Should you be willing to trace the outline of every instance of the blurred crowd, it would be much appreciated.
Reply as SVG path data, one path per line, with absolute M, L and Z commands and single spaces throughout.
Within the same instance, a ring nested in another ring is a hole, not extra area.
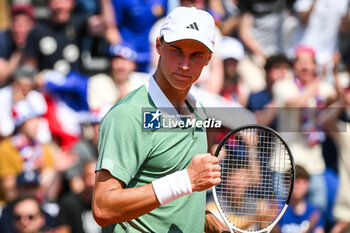
M 239 119 L 271 127 L 280 133 L 290 147 L 297 165 L 295 187 L 290 207 L 275 230 L 282 233 L 311 232 L 350 232 L 350 197 L 347 193 L 350 188 L 350 71 L 350 0 L 344 0 L 104 0 L 0 0 L 0 233 L 23 232 L 93 233 L 102 231 L 92 218 L 91 203 L 97 152 L 98 131 L 100 120 L 111 107 L 130 92 L 146 82 L 155 69 L 158 59 L 154 44 L 164 17 L 178 5 L 206 10 L 214 17 L 217 28 L 216 47 L 210 63 L 203 71 L 192 91 L 205 107 L 221 107 L 226 111 L 239 108 L 231 114 L 221 114 L 223 123 L 228 130 L 243 124 Z M 209 152 L 213 150 L 222 137 L 222 132 L 208 132 Z

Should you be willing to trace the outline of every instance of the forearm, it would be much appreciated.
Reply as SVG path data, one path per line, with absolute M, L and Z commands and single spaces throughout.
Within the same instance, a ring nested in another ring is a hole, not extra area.
M 276 116 L 277 112 L 278 111 L 274 108 L 265 108 L 267 109 L 262 109 L 264 110 L 254 112 L 254 114 L 256 117 L 258 124 L 268 126 L 273 122 Z
M 104 193 L 96 194 L 95 192 L 95 196 L 98 196 L 94 202 L 94 215 L 97 222 L 102 226 L 106 226 L 112 224 L 126 221 L 134 219 L 147 213 L 160 206 L 153 189 L 152 184 L 149 184 L 144 186 L 135 188 L 123 189 L 111 188 Z
M 117 27 L 117 23 L 115 19 L 115 13 L 113 9 L 113 4 L 112 6 L 111 0 L 102 0 L 101 3 L 102 15 L 104 19 L 106 25 L 105 36 L 108 42 L 112 44 L 119 43 L 121 40 L 121 36 Z
M 243 43 L 255 54 L 260 56 L 265 57 L 265 55 L 263 49 L 258 43 L 253 36 L 251 32 L 252 28 L 253 20 L 252 16 L 249 14 L 245 13 L 242 17 L 242 19 L 240 23 L 239 31 L 240 39 L 241 37 Z
M 238 26 L 240 22 L 240 17 L 234 15 L 230 17 L 223 21 L 221 27 L 221 31 L 224 36 L 230 36 L 233 32 Z

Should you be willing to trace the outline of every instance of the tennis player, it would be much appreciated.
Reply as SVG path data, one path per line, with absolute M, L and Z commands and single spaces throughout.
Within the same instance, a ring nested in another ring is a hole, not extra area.
M 121 100 L 107 114 L 101 122 L 98 149 L 99 156 L 96 171 L 96 182 L 93 201 L 93 211 L 94 217 L 98 224 L 104 227 L 104 232 L 169 232 L 200 233 L 204 232 L 204 226 L 212 231 L 221 232 L 222 226 L 219 221 L 205 222 L 205 218 L 213 220 L 212 216 L 205 217 L 206 194 L 205 190 L 221 182 L 219 160 L 207 153 L 207 145 L 205 129 L 201 130 L 192 129 L 179 132 L 179 128 L 171 128 L 167 130 L 154 129 L 150 130 L 144 129 L 144 108 L 154 109 L 152 120 L 160 119 L 157 109 L 167 109 L 171 112 L 198 117 L 197 111 L 199 104 L 189 93 L 191 86 L 199 77 L 203 67 L 207 65 L 211 58 L 214 46 L 215 31 L 213 18 L 206 12 L 195 8 L 177 7 L 168 15 L 161 28 L 160 35 L 156 40 L 156 49 L 160 56 L 157 68 L 154 74 L 146 84 L 137 89 Z

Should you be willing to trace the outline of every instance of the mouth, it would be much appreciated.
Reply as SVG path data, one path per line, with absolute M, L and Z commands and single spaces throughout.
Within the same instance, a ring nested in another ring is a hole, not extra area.
M 184 78 L 188 79 L 192 77 L 191 76 L 178 73 L 174 73 L 175 76 L 180 78 Z

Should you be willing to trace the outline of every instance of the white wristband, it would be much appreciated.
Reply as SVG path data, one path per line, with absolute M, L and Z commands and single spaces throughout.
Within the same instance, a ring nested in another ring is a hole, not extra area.
M 192 194 L 192 187 L 189 176 L 186 168 L 185 170 L 178 171 L 156 180 L 152 182 L 153 188 L 157 197 L 157 198 L 161 205 L 164 205 L 178 198 L 184 196 L 182 195 Z

